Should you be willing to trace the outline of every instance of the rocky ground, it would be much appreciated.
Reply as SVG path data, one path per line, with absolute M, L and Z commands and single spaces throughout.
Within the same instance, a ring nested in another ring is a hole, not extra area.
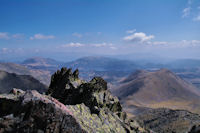
M 18 89 L 13 89 L 10 94 L 0 94 L 0 133 L 12 132 L 19 133 L 69 133 L 73 132 L 77 133 L 90 132 L 122 133 L 131 132 L 150 132 L 140 127 L 136 121 L 128 119 L 125 112 L 122 111 L 122 108 L 117 98 L 112 96 L 107 89 L 107 83 L 103 79 L 98 77 L 94 78 L 89 82 L 85 82 L 80 80 L 78 76 L 79 73 L 78 70 L 72 73 L 71 69 L 62 68 L 61 71 L 57 71 L 52 77 L 51 82 L 47 95 L 41 94 L 34 90 L 23 91 Z
M 181 110 L 159 109 L 151 109 L 131 119 L 127 115 L 124 111 L 117 97 L 112 96 L 110 92 L 107 89 L 107 82 L 99 77 L 94 77 L 91 81 L 87 82 L 79 79 L 79 71 L 75 70 L 73 73 L 71 69 L 63 68 L 57 71 L 52 77 L 50 86 L 46 94 L 41 94 L 35 90 L 29 90 L 25 91 L 18 89 L 14 89 L 8 94 L 0 94 L 0 133 L 149 133 L 154 132 L 163 133 L 167 132 L 172 133 L 174 132 L 179 133 L 185 132 L 194 133 L 198 133 L 200 130 L 200 116 L 189 112 Z

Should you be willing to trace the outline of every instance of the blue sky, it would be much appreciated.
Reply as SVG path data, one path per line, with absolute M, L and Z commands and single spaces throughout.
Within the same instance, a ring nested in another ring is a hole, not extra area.
M 55 58 L 61 60 L 70 59 L 71 56 L 78 57 L 89 55 L 118 55 L 151 54 L 158 56 L 169 58 L 200 58 L 200 0 L 64 0 L 27 0 L 0 0 L 0 53 L 1 57 L 0 60 L 27 58 L 33 56 L 39 56 Z

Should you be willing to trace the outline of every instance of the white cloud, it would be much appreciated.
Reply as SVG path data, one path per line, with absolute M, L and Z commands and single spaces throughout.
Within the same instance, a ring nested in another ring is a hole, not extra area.
M 18 48 L 14 47 L 16 48 L 1 48 L 0 50 L 0 54 L 14 54 L 14 53 L 18 54 L 24 52 L 24 49 L 22 48 Z
M 195 21 L 200 21 L 200 14 L 193 19 Z
M 191 47 L 200 46 L 200 40 L 180 40 L 182 41 L 170 42 L 163 42 L 163 46 L 178 47 Z M 156 43 L 154 42 L 153 42 L 154 45 Z M 157 43 L 159 44 L 159 42 L 155 42 Z
M 100 43 L 98 44 L 93 44 L 93 46 L 98 47 L 103 47 L 107 45 L 106 43 Z
M 7 32 L 0 32 L 0 39 L 4 39 L 8 40 L 9 38 L 9 36 Z
M 154 41 L 156 42 L 152 42 L 152 44 L 157 45 L 164 45 L 168 44 L 168 42 L 162 41 Z
M 115 46 L 111 43 L 105 43 L 107 42 L 99 43 L 94 43 L 86 44 L 75 42 L 77 43 L 72 42 L 70 43 L 69 43 L 62 45 L 56 48 L 67 48 L 72 47 L 70 48 L 75 47 L 77 47 L 75 48 L 80 47 L 95 48 L 104 48 L 107 47 L 105 48 L 116 49 L 118 48 L 114 47 Z
M 11 53 L 13 51 L 10 49 L 6 48 L 2 48 L 0 51 L 0 53 L 7 54 L 7 53 Z
M 186 7 L 188 8 L 183 9 L 182 13 L 183 13 L 182 17 L 184 18 L 189 16 L 191 11 L 191 7 Z
M 191 17 L 194 16 L 192 20 L 195 21 L 200 21 L 200 14 L 199 9 L 200 11 L 200 6 L 198 6 L 196 7 L 195 5 L 195 9 L 192 8 L 194 8 L 193 4 L 193 0 L 188 0 L 188 2 L 187 7 L 183 9 L 182 14 L 182 18 L 185 18 L 191 16 Z
M 130 35 L 124 37 L 123 40 L 131 42 L 140 42 L 141 43 L 149 41 L 153 39 L 154 37 L 154 35 L 149 35 L 148 37 L 145 33 L 141 32 L 137 32 L 139 33 L 134 33 Z
M 192 44 L 200 44 L 200 40 L 192 40 L 192 42 L 191 40 Z
M 12 39 L 22 39 L 24 36 L 24 34 L 18 33 L 14 34 L 10 34 L 7 32 L 0 32 L 0 39 L 7 39 L 5 40 Z
M 86 45 L 80 43 L 76 43 L 70 42 L 72 43 L 62 45 L 61 47 L 65 48 L 68 47 L 82 47 Z
M 181 43 L 182 45 L 187 46 L 200 46 L 200 40 L 182 40 Z
M 135 30 L 137 29 L 132 29 L 134 30 L 127 30 L 126 32 L 127 34 L 131 34 L 137 31 Z
M 92 44 L 91 45 L 91 46 L 100 47 L 112 46 L 114 44 L 110 43 L 107 43 L 103 42 L 105 43 Z
M 24 36 L 24 34 L 16 33 L 18 34 L 14 34 L 13 33 L 12 38 L 18 39 L 22 39 Z
M 184 48 L 199 47 L 200 45 L 200 40 L 180 40 L 182 41 L 173 42 L 169 42 L 165 45 L 164 46 L 176 48 Z
M 76 37 L 81 38 L 82 36 L 82 34 L 78 33 L 73 33 L 72 35 Z
M 54 39 L 56 37 L 52 35 L 46 35 L 40 34 L 36 34 L 32 37 L 30 37 L 30 40 L 36 40 L 49 39 Z
M 119 48 L 116 47 L 112 47 L 114 46 L 111 47 L 109 48 L 115 50 Z
M 8 51 L 8 48 L 2 48 L 2 52 L 4 52 Z

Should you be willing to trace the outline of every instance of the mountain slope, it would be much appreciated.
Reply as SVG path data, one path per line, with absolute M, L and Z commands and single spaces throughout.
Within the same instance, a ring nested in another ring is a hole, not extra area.
M 32 69 L 27 67 L 23 65 L 12 63 L 0 63 L 0 70 L 5 71 L 11 73 L 15 73 L 19 75 L 30 75 L 32 76 L 41 82 L 46 85 L 49 85 L 50 82 L 51 72 L 47 70 L 36 69 Z
M 46 91 L 47 87 L 41 83 L 39 81 L 28 75 L 17 75 L 13 73 L 9 73 L 4 71 L 0 71 L 0 93 L 6 93 L 10 92 L 13 88 L 19 88 L 23 90 L 27 90 L 28 89 L 32 90 L 36 90 L 40 92 L 42 92 Z
M 161 70 L 153 72 L 143 71 L 138 71 L 134 73 L 127 78 L 120 82 L 120 83 L 119 87 L 115 90 L 113 90 L 113 93 L 119 97 L 127 111 L 131 113 L 137 113 L 135 109 L 137 107 L 142 107 L 155 108 L 164 107 L 174 109 L 185 109 L 196 113 L 200 113 L 200 91 L 195 87 L 191 84 L 183 80 L 170 71 L 166 69 L 161 69 Z

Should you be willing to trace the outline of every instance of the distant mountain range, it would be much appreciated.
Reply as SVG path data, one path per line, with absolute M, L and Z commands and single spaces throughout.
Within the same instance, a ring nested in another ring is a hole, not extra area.
M 101 71 L 132 71 L 140 67 L 132 61 L 116 59 L 115 58 L 101 57 L 83 57 L 85 58 L 81 58 L 74 61 L 65 63 L 64 65 L 70 67 L 74 68 L 78 68 L 81 72 L 81 70 L 86 71 L 90 70 Z
M 49 85 L 52 73 L 56 72 L 52 78 L 51 82 L 56 82 L 56 86 L 53 87 L 59 100 L 66 98 L 71 100 L 71 93 L 74 92 L 73 102 L 79 99 L 83 100 L 82 102 L 78 101 L 78 104 L 85 102 L 92 107 L 93 111 L 96 111 L 96 107 L 93 107 L 94 103 L 88 103 L 85 96 L 90 89 L 84 89 L 84 94 L 82 94 L 82 87 L 91 88 L 90 82 L 94 85 L 94 89 L 101 88 L 100 83 L 105 87 L 105 82 L 101 83 L 102 80 L 98 81 L 99 78 L 95 78 L 89 82 L 87 82 L 80 80 L 83 86 L 79 86 L 79 82 L 74 82 L 77 78 L 77 76 L 66 80 L 67 75 L 76 75 L 80 74 L 81 79 L 89 80 L 94 77 L 97 76 L 103 77 L 108 83 L 111 92 L 120 98 L 120 101 L 123 106 L 123 110 L 127 112 L 129 116 L 134 116 L 133 119 L 139 121 L 140 125 L 146 129 L 155 131 L 166 132 L 187 132 L 195 125 L 199 125 L 200 119 L 200 94 L 200 90 L 197 88 L 200 83 L 200 68 L 198 64 L 198 60 L 181 61 L 180 66 L 178 61 L 163 64 L 148 62 L 123 60 L 105 57 L 85 57 L 69 62 L 60 62 L 52 59 L 35 57 L 28 59 L 19 64 L 2 62 L 0 65 L 0 93 L 7 93 L 13 88 L 19 88 L 24 90 L 31 89 L 35 89 L 41 92 L 45 91 Z M 91 96 L 95 96 L 98 100 L 90 99 L 94 102 L 99 102 L 106 103 L 105 105 L 95 104 L 102 107 L 107 106 L 115 109 L 116 105 L 109 104 L 116 101 L 115 99 L 104 93 L 100 94 L 92 92 Z M 49 96 L 43 96 L 33 91 L 28 93 L 36 94 L 34 97 L 40 97 L 43 99 L 49 98 Z M 77 68 L 80 70 L 72 74 L 71 70 L 64 68 L 59 71 L 56 71 L 63 66 L 74 70 Z M 123 114 L 116 114 L 123 118 L 128 117 Z M 83 104 L 74 108 L 73 111 L 78 111 L 77 109 Z M 80 109 L 81 116 L 86 112 Z M 104 98 L 112 100 L 109 102 L 105 102 Z M 74 90 L 76 87 L 80 87 L 80 92 L 76 89 Z M 56 100 L 52 105 L 59 103 Z M 65 84 L 72 79 L 73 82 Z M 80 94 L 77 96 L 77 90 Z M 169 68 L 167 69 L 159 69 L 161 68 Z M 72 90 L 68 88 L 72 86 Z M 49 94 L 52 95 L 51 91 Z M 52 84 L 50 88 L 52 89 Z
M 13 73 L 9 73 L 4 71 L 0 71 L 0 93 L 6 93 L 10 92 L 13 88 L 19 88 L 23 90 L 36 90 L 42 93 L 43 91 L 44 93 L 47 89 L 47 86 L 44 85 L 37 80 L 31 76 L 27 75 L 18 75 Z
M 1 70 L 22 75 L 31 75 L 43 83 L 49 86 L 50 80 L 51 75 L 60 68 L 65 67 L 74 69 L 78 68 L 80 71 L 80 76 L 82 79 L 89 80 L 95 76 L 100 76 L 110 83 L 114 84 L 118 81 L 126 77 L 131 73 L 139 69 L 154 71 L 163 68 L 167 68 L 174 72 L 179 76 L 195 85 L 196 87 L 200 88 L 200 69 L 199 60 L 185 59 L 187 60 L 178 60 L 166 63 L 165 64 L 161 63 L 154 63 L 151 61 L 148 62 L 146 59 L 145 61 L 139 60 L 133 61 L 129 60 L 125 60 L 113 58 L 96 56 L 95 57 L 89 56 L 91 57 L 85 57 L 69 62 L 63 62 L 48 58 L 35 57 L 27 59 L 18 64 L 12 63 L 0 62 L 0 70 Z
M 82 77 L 84 79 L 89 80 L 93 77 L 95 76 L 99 76 L 103 77 L 106 81 L 110 82 L 114 82 L 120 79 L 121 78 L 126 76 L 133 71 L 139 69 L 139 66 L 134 63 L 134 62 L 126 60 L 122 60 L 113 58 L 103 57 L 84 57 L 71 62 L 68 62 L 62 65 L 65 67 L 76 69 L 78 68 L 80 71 L 80 77 Z
M 114 94 L 118 96 L 119 97 L 127 112 L 134 114 L 142 113 L 141 112 L 141 110 L 147 110 L 144 108 L 162 108 L 162 107 L 174 109 L 185 109 L 191 111 L 191 112 L 200 113 L 200 91 L 196 87 L 189 83 L 183 80 L 177 76 L 172 72 L 166 69 L 161 69 L 161 70 L 150 72 L 142 70 L 143 71 L 137 71 L 126 78 L 120 82 L 117 89 L 112 90 Z M 137 107 L 139 107 L 138 109 L 137 111 Z
M 23 65 L 33 69 L 43 69 L 51 71 L 54 71 L 60 68 L 58 67 L 60 66 L 64 63 L 63 62 L 57 61 L 53 59 L 47 58 L 33 57 L 35 58 L 31 58 L 27 59 L 21 63 Z

